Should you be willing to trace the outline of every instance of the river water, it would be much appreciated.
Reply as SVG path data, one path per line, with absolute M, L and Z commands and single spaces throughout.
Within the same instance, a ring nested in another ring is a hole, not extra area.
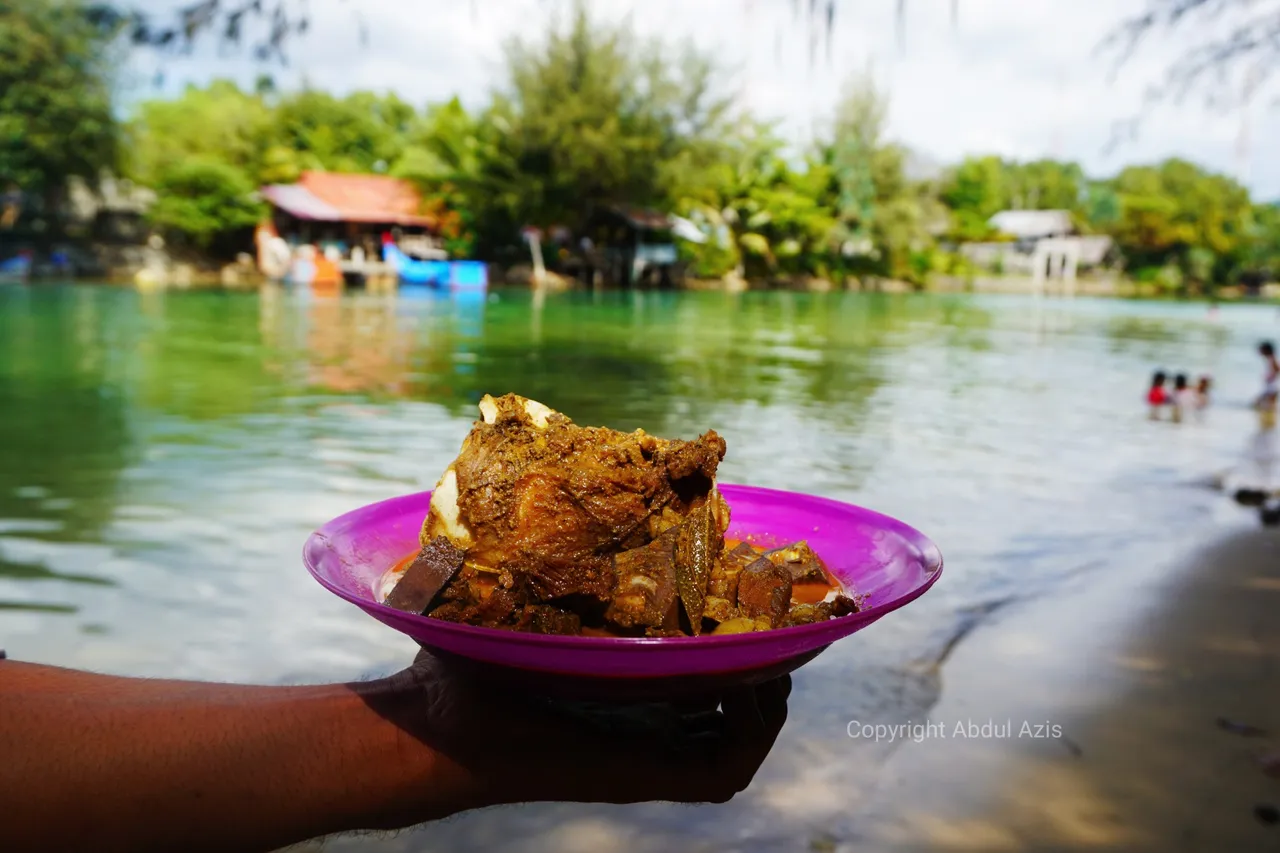
M 752 790 L 723 808 L 531 806 L 489 811 L 397 837 L 345 839 L 330 850 L 595 849 L 768 849 L 846 837 L 861 789 L 881 755 L 878 747 L 844 736 L 849 719 L 896 722 L 925 712 L 946 684 L 941 660 L 972 626 L 1028 599 L 1043 598 L 1142 561 L 1169 559 L 1244 512 L 1205 484 L 1240 455 L 1256 425 L 1245 405 L 1261 374 L 1252 347 L 1280 327 L 1274 307 L 1226 306 L 1214 317 L 1202 305 L 1046 298 L 853 294 L 568 294 L 544 298 L 507 290 L 476 297 L 356 295 L 333 301 L 280 292 L 147 294 L 102 287 L 0 287 L 0 643 L 12 657 L 123 674 L 274 683 L 339 680 L 395 670 L 412 659 L 413 644 L 316 586 L 300 565 L 301 543 L 320 522 L 362 504 L 429 487 L 460 446 L 483 393 L 517 392 L 561 410 L 580 422 L 687 438 L 713 427 L 729 442 L 721 480 L 818 493 L 896 515 L 933 536 L 947 560 L 944 578 L 925 598 L 832 648 L 797 674 L 788 727 Z M 1150 422 L 1141 403 L 1155 367 L 1214 375 L 1218 398 L 1203 422 Z

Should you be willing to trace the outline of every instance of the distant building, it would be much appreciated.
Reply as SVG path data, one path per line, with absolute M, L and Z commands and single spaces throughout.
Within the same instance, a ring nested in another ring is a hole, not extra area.
M 1064 237 L 1074 234 L 1076 230 L 1069 212 L 1064 210 L 1006 210 L 996 214 L 988 220 L 988 225 L 993 229 L 1018 240 L 1031 240 Z
M 1103 235 L 1080 235 L 1069 212 L 1064 210 L 1008 210 L 997 213 L 988 220 L 989 227 L 1013 241 L 967 243 L 960 247 L 960 253 L 979 266 L 1004 273 L 1030 275 L 1042 284 L 1049 278 L 1059 278 L 1068 286 L 1073 286 L 1078 269 L 1103 267 L 1113 256 L 1114 245 L 1112 239 Z
M 261 195 L 272 207 L 272 224 L 279 235 L 291 244 L 311 244 L 346 255 L 358 247 L 369 257 L 378 257 L 381 235 L 389 231 L 395 232 L 403 250 L 416 254 L 438 254 L 441 248 L 434 235 L 438 224 L 435 217 L 423 212 L 422 197 L 409 181 L 380 175 L 304 172 L 297 183 L 272 185 L 261 188 Z
M 676 244 L 677 230 L 691 238 L 698 230 L 690 223 L 657 211 L 620 206 L 598 208 L 589 219 L 584 230 L 584 247 L 592 271 L 601 273 L 606 282 L 622 286 L 671 286 L 680 279 L 681 271 Z

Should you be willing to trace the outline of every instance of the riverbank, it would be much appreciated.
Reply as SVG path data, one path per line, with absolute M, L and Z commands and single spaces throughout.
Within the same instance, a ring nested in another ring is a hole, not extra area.
M 1257 759 L 1268 750 L 1280 749 L 1280 707 L 1276 704 L 1280 648 L 1280 531 L 1243 529 L 1220 539 L 1178 566 L 1136 565 L 976 629 L 945 663 L 942 694 L 928 719 L 941 723 L 945 734 L 903 743 L 885 766 L 853 849 L 916 851 L 1092 850 L 1163 851 L 1280 849 L 1280 826 L 1266 824 L 1253 813 L 1262 804 L 1280 805 L 1280 783 L 1263 775 Z M 990 721 L 1008 729 L 970 739 L 953 737 L 957 723 Z
M 701 292 L 786 291 L 820 293 L 841 292 L 973 294 L 1072 296 L 1132 299 L 1209 299 L 1205 294 L 1174 294 L 1149 284 L 1122 277 L 1081 278 L 1068 289 L 1056 281 L 1043 286 L 1026 276 L 985 276 L 970 278 L 937 275 L 924 286 L 893 279 L 849 280 L 840 284 L 824 278 L 796 277 L 772 280 L 716 279 L 685 279 L 675 290 Z M 140 263 L 117 265 L 92 278 L 76 281 L 148 290 L 255 290 L 267 285 L 268 281 L 244 258 L 224 265 L 184 263 L 146 267 Z M 1280 284 L 1267 284 L 1254 294 L 1238 286 L 1221 287 L 1213 295 L 1213 300 L 1223 302 L 1280 300 Z M 508 268 L 490 264 L 488 274 L 495 287 L 532 288 L 530 274 L 524 267 Z M 563 292 L 584 288 L 572 279 L 548 273 L 547 292 Z M 394 281 L 378 279 L 359 289 L 389 293 L 397 288 Z M 50 269 L 30 281 L 35 285 L 67 282 Z

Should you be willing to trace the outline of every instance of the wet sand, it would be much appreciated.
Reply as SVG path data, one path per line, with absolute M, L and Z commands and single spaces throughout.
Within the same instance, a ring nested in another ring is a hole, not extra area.
M 1253 814 L 1258 804 L 1280 805 L 1280 782 L 1261 773 L 1259 756 L 1280 748 L 1280 531 L 1243 527 L 1175 566 L 1145 565 L 1102 579 L 1093 576 L 1064 596 L 1009 613 L 975 630 L 943 665 L 941 697 L 928 718 L 943 725 L 928 736 L 900 744 L 884 767 L 854 837 L 838 848 L 937 851 L 1105 851 L 1280 850 L 1280 825 L 1266 825 Z M 992 721 L 1011 729 L 974 738 L 956 737 L 956 725 Z M 1035 738 L 1040 723 L 1052 736 L 1060 726 L 1062 737 Z M 1265 731 L 1243 733 L 1233 724 L 1245 724 Z

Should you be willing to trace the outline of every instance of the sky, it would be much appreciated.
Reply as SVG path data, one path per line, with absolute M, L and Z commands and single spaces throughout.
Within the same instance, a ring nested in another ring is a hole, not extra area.
M 1092 176 L 1107 176 L 1127 165 L 1179 155 L 1236 177 L 1263 199 L 1280 199 L 1280 150 L 1271 141 L 1280 131 L 1280 108 L 1261 96 L 1248 105 L 1211 109 L 1198 99 L 1143 108 L 1145 94 L 1193 39 L 1214 26 L 1197 22 L 1185 32 L 1158 33 L 1116 73 L 1114 55 L 1099 55 L 1097 45 L 1126 15 L 1144 9 L 1147 0 L 961 0 L 953 23 L 950 0 L 909 0 L 902 44 L 895 23 L 895 0 L 839 0 L 830 56 L 811 64 L 803 0 L 593 0 L 592 12 L 611 21 L 628 17 L 638 33 L 691 40 L 730 68 L 725 78 L 755 115 L 778 120 L 789 139 L 803 144 L 829 118 L 844 81 L 869 69 L 890 99 L 888 134 L 928 161 L 951 163 L 970 155 L 995 154 L 1020 159 L 1047 157 L 1078 160 Z M 569 0 L 310 0 L 312 31 L 290 47 L 290 66 L 264 65 L 205 43 L 190 58 L 137 58 L 127 94 L 133 98 L 175 93 L 184 85 L 229 76 L 247 84 L 265 70 L 284 88 L 308 83 L 340 94 L 356 89 L 391 90 L 417 105 L 458 95 L 468 106 L 479 106 L 502 80 L 502 44 L 513 35 L 536 39 L 552 18 L 570 8 Z M 1114 146 L 1118 125 L 1143 115 L 1137 134 Z M 142 5 L 159 11 L 175 6 L 176 0 L 153 0 Z

